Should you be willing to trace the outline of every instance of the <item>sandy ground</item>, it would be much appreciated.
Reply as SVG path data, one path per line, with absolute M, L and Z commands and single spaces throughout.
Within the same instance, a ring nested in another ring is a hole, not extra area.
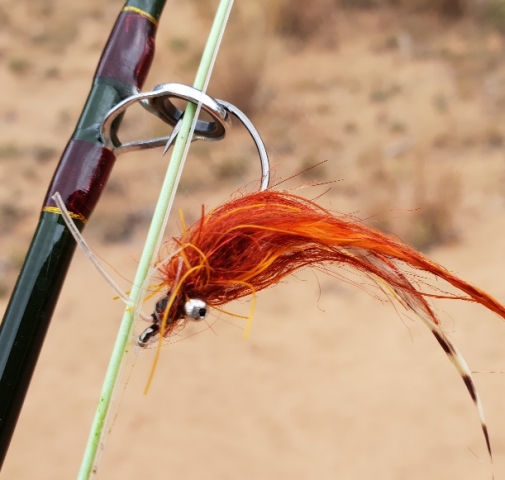
M 418 322 L 349 284 L 306 271 L 259 295 L 250 340 L 244 341 L 241 320 L 211 314 L 212 330 L 188 326 L 177 342 L 164 347 L 150 394 L 142 394 L 155 351 L 135 352 L 96 478 L 259 479 L 490 479 L 492 474 L 476 412 L 460 378 L 428 331 Z M 318 201 L 336 211 L 357 214 L 428 249 L 431 257 L 505 302 L 503 237 L 505 222 L 503 146 L 505 142 L 503 103 L 505 96 L 504 39 L 497 33 L 466 18 L 452 23 L 428 15 L 402 16 L 395 12 L 341 11 L 326 19 L 317 35 L 302 40 L 273 33 L 276 13 L 259 3 L 254 8 L 238 1 L 209 93 L 248 108 L 267 144 L 278 180 L 327 159 L 314 173 L 318 181 L 340 180 Z M 122 2 L 74 4 L 45 0 L 33 10 L 28 1 L 0 0 L 0 82 L 3 94 L 0 98 L 0 250 L 3 312 L 36 222 L 45 190 L 86 97 L 96 60 Z M 81 252 L 76 252 L 2 472 L 4 479 L 68 479 L 77 473 L 123 308 Z M 155 153 L 120 157 L 103 198 L 84 233 L 90 244 L 128 290 L 167 162 Z M 259 169 L 251 140 L 237 129 L 223 143 L 193 146 L 176 208 L 182 208 L 188 222 L 196 220 L 202 204 L 214 207 L 244 185 L 255 188 Z M 160 27 L 157 55 L 146 89 L 167 80 L 191 83 L 210 20 L 214 3 L 169 1 Z M 466 303 L 439 301 L 435 305 L 446 329 L 475 371 L 505 371 L 504 326 L 494 315 Z M 477 386 L 483 400 L 493 446 L 495 479 L 505 479 L 505 374 L 475 373 Z M 125 120 L 125 136 L 161 134 L 154 121 L 137 112 Z M 323 185 L 298 191 L 312 199 L 327 190 Z M 285 184 L 291 188 L 308 181 L 305 175 Z M 228 307 L 233 311 L 247 311 L 248 301 Z M 244 84 L 254 89 L 254 95 L 239 90 Z M 179 233 L 174 221 L 168 235 Z

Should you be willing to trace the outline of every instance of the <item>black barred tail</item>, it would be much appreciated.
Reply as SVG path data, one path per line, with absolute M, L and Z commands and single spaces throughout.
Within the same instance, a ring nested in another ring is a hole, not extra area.
M 408 309 L 414 312 L 430 330 L 463 380 L 477 410 L 491 463 L 493 465 L 493 459 L 491 445 L 482 403 L 478 394 L 469 368 L 464 358 L 446 336 L 440 326 L 440 322 L 426 300 L 413 286 L 404 274 L 388 259 L 376 254 L 371 254 L 360 249 L 352 249 L 352 254 L 358 257 L 362 261 L 383 274 L 377 278 L 382 281 L 387 277 L 390 286 L 400 302 Z
M 489 435 L 483 409 L 482 403 L 476 389 L 469 367 L 463 357 L 455 347 L 449 341 L 442 331 L 437 331 L 437 329 L 430 326 L 431 331 L 446 354 L 458 371 L 462 378 L 473 401 L 477 409 L 486 443 L 491 462 L 493 462 L 493 458 L 492 453 Z

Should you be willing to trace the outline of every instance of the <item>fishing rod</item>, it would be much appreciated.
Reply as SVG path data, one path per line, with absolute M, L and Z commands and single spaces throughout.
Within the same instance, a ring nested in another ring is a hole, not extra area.
M 61 218 L 61 212 L 52 198 L 57 191 L 61 194 L 66 207 L 80 232 L 84 228 L 100 198 L 115 162 L 116 154 L 112 146 L 105 144 L 100 130 L 107 113 L 126 98 L 138 92 L 146 80 L 154 55 L 156 31 L 166 0 L 127 0 L 118 17 L 98 63 L 90 92 L 76 127 L 62 155 L 47 192 L 37 227 L 0 327 L 0 469 L 4 462 L 17 422 L 46 334 L 54 310 L 77 244 Z M 111 126 L 111 135 L 115 136 L 123 118 L 120 114 Z

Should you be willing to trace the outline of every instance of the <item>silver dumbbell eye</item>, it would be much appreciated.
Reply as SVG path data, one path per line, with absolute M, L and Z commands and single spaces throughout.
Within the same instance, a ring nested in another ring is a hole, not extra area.
M 185 303 L 185 309 L 186 317 L 196 321 L 201 320 L 205 318 L 208 310 L 207 305 L 203 300 L 197 299 L 191 299 Z

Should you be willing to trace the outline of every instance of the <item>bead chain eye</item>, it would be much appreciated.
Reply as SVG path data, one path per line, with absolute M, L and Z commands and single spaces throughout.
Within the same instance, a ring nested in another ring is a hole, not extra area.
M 203 300 L 197 299 L 191 299 L 186 302 L 184 309 L 185 308 L 186 317 L 193 320 L 198 321 L 203 319 L 206 317 L 208 309 L 207 310 L 207 305 Z

